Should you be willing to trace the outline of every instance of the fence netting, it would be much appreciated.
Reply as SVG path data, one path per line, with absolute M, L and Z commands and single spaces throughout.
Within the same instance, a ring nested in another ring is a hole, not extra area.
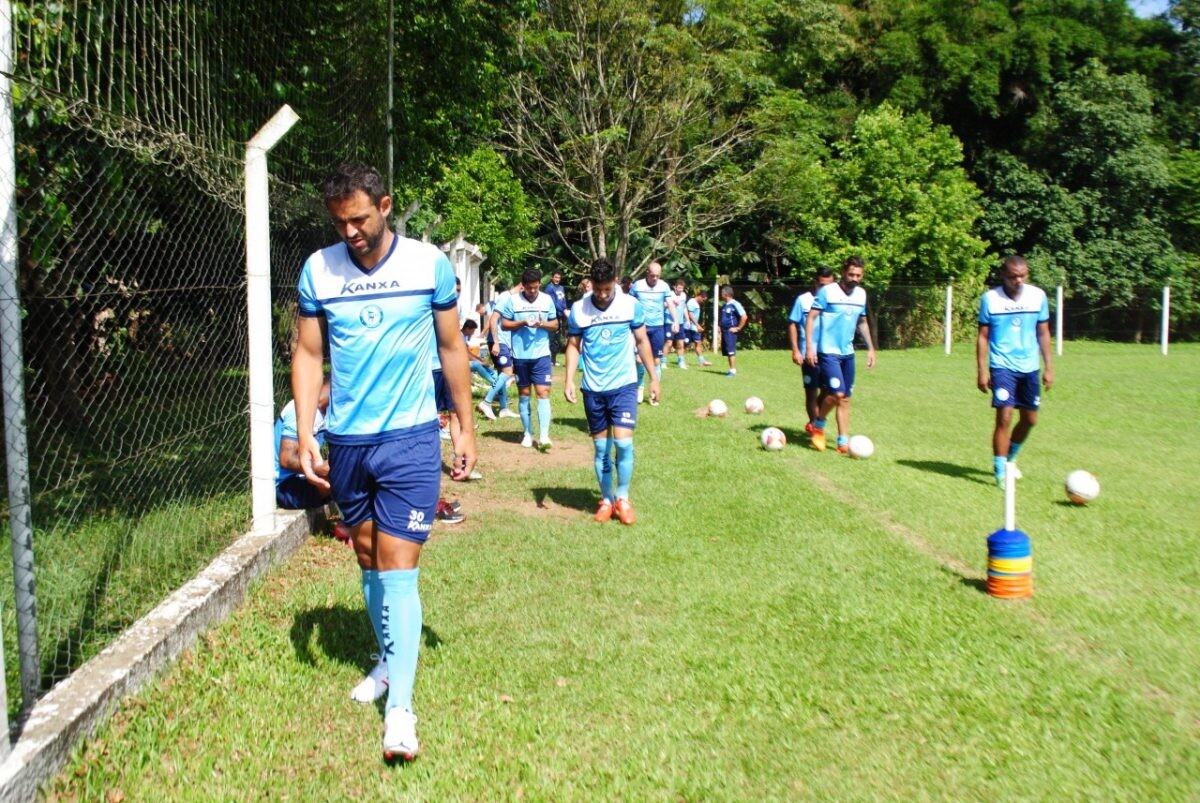
M 315 189 L 333 163 L 354 157 L 384 165 L 388 17 L 360 4 L 352 14 L 309 0 L 246 3 L 155 0 L 83 0 L 55 3 L 12 2 L 16 177 L 0 179 L 0 192 L 16 193 L 19 232 L 18 279 L 20 311 L 21 331 L 0 331 L 0 338 L 22 338 L 36 601 L 31 610 L 16 611 L 11 564 L 1 561 L 0 592 L 10 718 L 113 640 L 248 528 L 250 523 L 243 143 L 287 101 L 302 120 L 270 155 L 277 398 L 285 400 L 296 278 L 304 256 L 333 236 Z M 35 642 L 40 675 L 33 689 L 18 676 L 18 652 Z M 3 541 L 10 536 L 5 485 Z

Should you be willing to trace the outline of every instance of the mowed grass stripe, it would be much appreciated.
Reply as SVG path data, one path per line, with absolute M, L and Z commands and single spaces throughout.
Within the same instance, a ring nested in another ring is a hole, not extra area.
M 983 536 L 999 524 L 995 490 L 965 478 L 893 462 L 927 460 L 969 466 L 954 450 L 981 450 L 976 432 L 946 438 L 932 457 L 897 457 L 904 429 L 898 411 L 883 411 L 884 367 L 864 385 L 856 417 L 881 450 L 865 464 L 796 449 L 770 455 L 757 448 L 755 425 L 803 426 L 799 406 L 781 420 L 796 385 L 777 354 L 747 354 L 737 380 L 669 369 L 665 405 L 642 409 L 634 494 L 641 520 L 634 528 L 591 523 L 591 461 L 544 476 L 508 471 L 490 475 L 483 490 L 519 501 L 472 508 L 473 485 L 462 490 L 472 525 L 440 535 L 426 550 L 422 583 L 428 630 L 417 691 L 425 756 L 406 769 L 379 766 L 377 710 L 352 706 L 345 694 L 365 667 L 372 639 L 363 616 L 357 573 L 345 547 L 317 540 L 255 591 L 248 605 L 99 737 L 55 786 L 64 795 L 119 788 L 128 795 L 330 797 L 732 799 L 963 797 L 1025 798 L 1066 789 L 1079 796 L 1184 798 L 1196 796 L 1200 767 L 1194 735 L 1125 677 L 1063 649 L 1019 611 L 1033 607 L 1092 642 L 1109 636 L 1043 590 L 1041 547 L 1035 547 L 1038 596 L 1026 608 L 995 602 L 888 528 L 888 517 L 968 565 L 982 565 Z M 538 515 L 532 487 L 559 487 L 559 497 L 581 505 L 578 515 Z M 735 411 L 726 421 L 695 419 L 690 411 L 719 392 Z M 768 414 L 756 421 L 737 411 L 751 391 L 767 400 Z M 559 439 L 587 447 L 584 433 L 564 427 Z M 744 380 L 759 370 L 765 389 Z

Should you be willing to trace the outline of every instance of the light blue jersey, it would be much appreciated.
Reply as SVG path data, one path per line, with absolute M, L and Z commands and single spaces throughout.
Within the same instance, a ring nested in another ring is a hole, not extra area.
M 488 302 L 487 314 L 490 318 L 491 312 L 497 312 L 504 303 L 506 303 L 511 295 L 511 291 L 504 291 Z M 497 323 L 498 342 L 503 345 L 511 349 L 512 339 L 512 333 L 501 326 Z
M 985 293 L 981 300 L 978 323 L 989 327 L 989 365 L 1022 373 L 1038 371 L 1040 366 L 1040 354 L 1037 333 L 1037 324 L 1049 322 L 1048 300 L 1044 291 L 1034 285 L 1024 284 L 1019 299 L 1009 299 L 1002 285 L 993 288 Z
M 539 320 L 543 322 L 556 320 L 557 314 L 552 297 L 539 291 L 533 301 L 528 300 L 522 292 L 512 292 L 498 307 L 502 319 L 510 321 L 530 321 Z M 550 331 L 544 328 L 524 326 L 514 330 L 509 330 L 513 358 L 517 360 L 530 360 L 550 355 Z
M 809 311 L 813 305 L 815 298 L 812 292 L 805 291 L 796 298 L 788 317 L 789 321 L 797 325 L 799 350 L 802 355 L 806 353 L 807 336 L 806 331 L 806 322 Z M 820 343 L 820 318 L 814 324 L 814 341 Z
M 685 315 L 684 322 L 684 328 L 688 331 L 696 331 L 701 319 L 701 308 L 699 302 L 693 298 L 689 298 L 686 303 L 686 310 L 691 316 L 690 321 Z
M 583 375 L 582 388 L 590 392 L 607 392 L 632 384 L 638 381 L 635 330 L 644 325 L 644 315 L 640 304 L 630 295 L 614 295 L 609 307 L 603 310 L 596 308 L 590 294 L 572 305 L 568 321 L 568 335 L 581 338 Z
M 853 340 L 860 319 L 866 315 L 867 299 L 865 290 L 858 286 L 848 295 L 837 281 L 820 287 L 811 306 L 821 312 L 813 330 L 819 354 L 850 355 L 854 353 Z
M 675 293 L 673 292 L 670 297 L 674 302 L 674 307 L 668 312 L 672 317 L 671 323 L 679 324 L 682 332 L 684 322 L 686 321 L 686 316 L 685 311 L 687 306 L 688 298 L 686 292 L 682 293 Z
M 293 476 L 305 477 L 303 472 L 282 471 L 279 461 L 279 456 L 282 438 L 298 441 L 297 421 L 294 401 L 289 401 L 285 406 L 276 420 L 274 426 L 275 460 L 275 470 L 276 484 Z M 318 445 L 323 445 L 325 441 L 325 415 L 318 409 L 315 413 L 314 425 L 312 430 Z
M 665 321 L 666 297 L 672 293 L 666 282 L 660 279 L 651 287 L 645 278 L 636 281 L 630 288 L 630 294 L 640 302 L 646 327 L 663 326 Z
M 352 259 L 345 244 L 339 243 L 312 254 L 303 266 L 299 281 L 299 314 L 306 317 L 323 317 L 327 324 L 331 366 L 331 398 L 326 421 L 329 443 L 349 445 L 383 443 L 408 430 L 437 420 L 431 370 L 435 340 L 433 311 L 454 309 L 457 304 L 454 273 L 448 260 L 436 246 L 396 236 L 388 254 L 370 271 L 364 271 Z

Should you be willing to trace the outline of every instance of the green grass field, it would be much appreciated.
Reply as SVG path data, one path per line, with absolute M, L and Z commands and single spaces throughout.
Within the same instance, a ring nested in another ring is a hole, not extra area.
M 1037 427 L 1021 457 L 1017 523 L 1033 538 L 1035 597 L 1006 603 L 983 593 L 987 534 L 1003 525 L 1003 498 L 990 479 L 990 407 L 975 387 L 972 349 L 882 352 L 876 370 L 859 372 L 852 429 L 872 436 L 877 455 L 865 462 L 803 448 L 800 374 L 783 352 L 746 352 L 732 381 L 715 371 L 667 369 L 664 405 L 640 411 L 633 497 L 640 519 L 632 528 L 591 522 L 596 496 L 581 407 L 569 408 L 555 389 L 555 452 L 543 456 L 519 448 L 517 421 L 482 422 L 479 432 L 485 481 L 447 489 L 462 498 L 468 522 L 437 529 L 422 558 L 425 638 L 416 690 L 423 754 L 413 765 L 389 767 L 380 761 L 381 709 L 352 704 L 347 692 L 369 665 L 372 641 L 351 552 L 329 538 L 312 539 L 293 560 L 256 587 L 248 603 L 90 740 L 46 791 L 51 799 L 391 799 L 759 800 L 764 799 L 1195 799 L 1200 796 L 1200 570 L 1196 536 L 1200 497 L 1193 466 L 1200 435 L 1200 347 L 1178 345 L 1166 359 L 1150 346 L 1068 343 Z M 1102 482 L 1101 498 L 1083 509 L 1066 503 L 1061 480 L 1073 468 L 1090 469 Z M 758 449 L 757 433 L 766 424 L 784 428 L 791 443 L 781 454 Z M 731 403 L 728 419 L 700 419 L 692 413 L 715 396 Z M 742 414 L 743 399 L 753 393 L 767 402 L 762 417 Z

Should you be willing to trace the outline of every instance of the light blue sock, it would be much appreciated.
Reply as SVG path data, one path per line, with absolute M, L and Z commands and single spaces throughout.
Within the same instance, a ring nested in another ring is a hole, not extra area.
M 662 375 L 663 365 L 661 362 L 656 364 L 656 368 L 655 369 L 657 378 L 661 381 Z
M 503 407 L 507 405 L 506 392 L 506 384 L 507 376 L 502 372 L 497 372 L 497 376 L 484 398 L 484 401 L 490 405 L 499 397 L 503 399 L 501 403 Z
M 644 378 L 646 371 L 645 367 L 639 360 L 637 364 L 637 384 L 639 387 L 643 385 Z
M 1008 452 L 1008 461 L 1014 461 L 1023 444 L 1012 441 L 1011 440 Z
M 633 472 L 634 460 L 633 438 L 628 438 L 615 438 L 617 479 L 616 498 L 621 499 L 629 499 L 629 488 Z
M 519 398 L 519 411 L 525 434 L 532 432 L 531 416 L 531 400 L 529 395 L 521 395 Z
M 386 710 L 398 707 L 412 711 L 412 698 L 422 626 L 422 610 L 418 587 L 419 569 L 382 571 L 378 573 L 381 590 L 382 633 L 384 644 L 384 656 L 387 661 L 389 687 Z
M 610 436 L 593 440 L 595 456 L 595 470 L 602 497 L 610 501 L 614 499 L 612 489 L 612 468 L 611 450 L 612 440 Z
M 1003 477 L 1005 473 L 1005 465 L 1006 461 L 1004 457 L 996 455 L 998 456 L 994 456 L 994 473 L 997 478 Z
M 549 398 L 537 398 L 537 410 L 540 432 L 540 440 L 544 442 L 550 440 L 549 435 L 551 420 L 551 403 Z
M 824 430 L 826 423 L 826 419 L 822 418 L 818 418 L 813 420 L 813 425 L 815 429 Z
M 497 398 L 502 409 L 507 409 L 509 404 L 508 381 L 508 375 L 501 372 L 499 372 L 499 381 L 502 382 L 498 393 Z
M 849 435 L 839 434 L 836 442 L 838 447 L 844 446 L 848 444 L 849 439 Z
M 382 619 L 382 588 L 379 582 L 379 571 L 372 569 L 362 569 L 362 583 L 364 600 L 367 614 L 375 635 L 378 654 L 383 656 Z

